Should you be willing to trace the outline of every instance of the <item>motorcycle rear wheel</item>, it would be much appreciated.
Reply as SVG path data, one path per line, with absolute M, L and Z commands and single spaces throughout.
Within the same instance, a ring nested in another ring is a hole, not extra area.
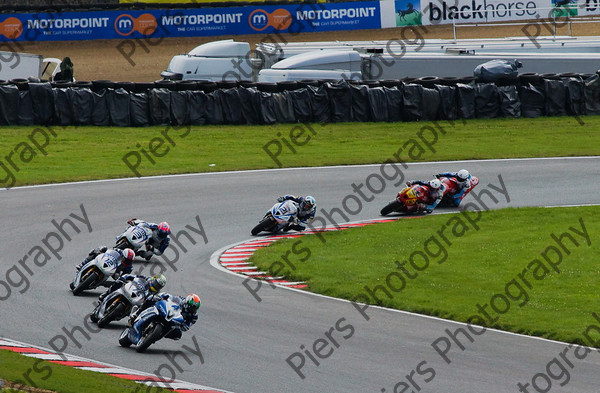
M 103 318 L 100 318 L 97 323 L 98 327 L 103 328 L 107 326 L 111 322 L 115 320 L 120 316 L 124 314 L 126 309 L 126 305 L 119 299 L 112 302 L 110 306 L 107 309 Z
M 267 217 L 262 220 L 252 229 L 251 233 L 254 237 L 255 236 L 261 232 L 270 230 L 276 223 L 271 217 Z
M 92 272 L 76 287 L 73 290 L 73 296 L 77 296 L 83 292 L 84 290 L 89 289 L 92 284 L 93 283 L 100 278 L 97 272 Z
M 380 213 L 383 217 L 384 216 L 392 212 L 400 212 L 402 207 L 403 207 L 402 203 L 401 203 L 396 200 L 394 200 L 387 205 L 383 208 L 381 209 Z
M 157 323 L 150 329 L 144 334 L 136 348 L 136 352 L 140 353 L 144 352 L 149 346 L 160 339 L 162 335 L 163 330 L 163 326 Z

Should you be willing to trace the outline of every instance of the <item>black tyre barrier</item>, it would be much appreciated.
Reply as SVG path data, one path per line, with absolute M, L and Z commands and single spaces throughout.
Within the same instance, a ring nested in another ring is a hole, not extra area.
M 520 82 L 518 78 L 519 77 L 513 78 L 507 77 L 503 77 L 494 82 L 495 85 L 499 87 L 504 86 L 519 86 Z
M 362 80 L 358 81 L 359 86 L 360 85 L 364 85 L 371 88 L 377 87 L 381 86 L 379 81 L 373 80 Z
M 160 89 L 164 89 L 173 90 L 176 83 L 175 81 L 171 80 L 156 80 L 154 83 L 155 88 Z
M 280 92 L 276 83 L 259 83 L 256 88 L 237 87 L 232 89 L 219 89 L 206 93 L 202 89 L 190 90 L 156 88 L 154 83 L 134 84 L 134 92 L 124 89 L 122 84 L 109 81 L 93 81 L 91 89 L 56 83 L 28 83 L 28 90 L 21 90 L 14 84 L 0 85 L 0 125 L 71 125 L 86 124 L 112 126 L 231 124 L 261 124 L 309 122 L 385 121 L 449 120 L 488 117 L 525 117 L 600 114 L 600 76 L 595 74 L 585 81 L 578 77 L 544 79 L 540 87 L 530 83 L 515 85 L 499 86 L 493 83 L 444 85 L 438 83 L 432 90 L 414 82 L 393 87 L 352 84 L 345 81 L 328 82 L 318 87 L 311 85 L 294 90 Z M 202 85 L 215 87 L 217 83 L 204 81 Z
M 475 83 L 476 78 L 473 76 L 465 76 L 459 78 L 459 83 L 464 84 L 468 84 Z
M 460 83 L 460 78 L 458 77 L 440 77 L 438 80 L 438 85 L 447 86 L 454 86 L 458 83 Z
M 9 82 L 14 85 L 21 91 L 28 90 L 29 81 L 28 79 L 20 78 L 14 78 L 16 79 L 11 79 Z
M 212 81 L 198 81 L 197 84 L 197 88 L 205 93 L 210 93 L 216 90 L 217 90 L 217 83 L 216 83 Z
M 282 82 L 277 82 L 278 91 L 280 92 L 287 91 L 292 91 L 300 88 L 297 81 L 280 81 Z
M 74 86 L 73 82 L 63 81 L 57 81 L 55 82 L 51 82 L 51 87 L 56 88 L 65 88 L 74 87 Z
M 0 80 L 0 85 L 8 85 L 11 83 L 8 81 L 4 80 Z
M 383 80 L 379 81 L 380 85 L 380 86 L 390 88 L 396 87 L 402 85 L 402 83 L 400 80 L 396 79 L 391 79 L 389 80 Z
M 523 73 L 518 75 L 518 77 L 520 84 L 524 84 L 531 83 L 535 85 L 541 83 L 542 79 L 538 73 Z
M 312 86 L 317 87 L 319 86 L 319 82 L 316 80 L 302 80 L 298 81 L 298 84 L 301 88 L 304 87 Z
M 128 81 L 125 81 L 121 82 L 116 82 L 114 86 L 114 89 L 120 89 L 118 88 L 124 89 L 124 90 L 129 92 L 133 92 L 135 88 L 135 83 L 133 82 Z
M 135 82 L 134 85 L 134 93 L 143 93 L 150 89 L 154 88 L 154 86 L 155 86 L 153 82 Z
M 268 82 L 258 82 L 257 87 L 258 90 L 262 92 L 277 92 L 278 88 L 276 83 Z
M 564 72 L 566 73 L 561 73 L 557 75 L 561 78 L 566 78 L 575 77 L 575 78 L 579 77 L 579 75 L 578 73 L 568 72 Z
M 257 86 L 257 82 L 242 80 L 243 81 L 238 81 L 237 84 L 238 87 L 249 88 L 256 88 Z
M 424 76 L 426 77 L 421 77 L 416 80 L 415 82 L 422 85 L 423 87 L 432 88 L 436 85 L 434 84 L 439 84 L 439 78 L 436 76 Z
M 217 81 L 216 84 L 217 88 L 221 89 L 225 89 L 234 88 L 237 86 L 237 82 L 235 81 Z
M 410 77 L 405 77 L 400 80 L 405 84 L 414 83 L 417 79 L 418 78 Z
M 578 74 L 578 75 L 584 82 L 589 79 L 597 75 L 597 74 L 586 73 L 584 74 Z
M 544 74 L 540 74 L 540 76 L 542 79 L 549 80 L 556 80 L 560 79 L 560 75 L 556 73 L 542 73 Z
M 92 83 L 92 90 L 96 92 L 98 92 L 102 90 L 103 89 L 114 88 L 115 83 L 114 81 L 106 80 L 93 80 Z
M 187 91 L 189 90 L 194 91 L 198 89 L 198 83 L 197 81 L 189 80 L 185 80 L 181 81 L 176 81 L 176 82 L 173 88 L 174 91 Z
M 77 81 L 73 83 L 73 87 L 82 88 L 87 88 L 91 89 L 93 86 L 92 82 L 90 81 Z

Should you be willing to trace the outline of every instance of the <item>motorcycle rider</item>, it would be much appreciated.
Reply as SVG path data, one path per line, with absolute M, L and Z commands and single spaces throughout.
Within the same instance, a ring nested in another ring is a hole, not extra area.
M 160 300 L 170 300 L 179 305 L 184 322 L 182 325 L 174 327 L 165 337 L 175 340 L 179 340 L 182 336 L 182 332 L 189 330 L 191 326 L 197 322 L 198 317 L 197 312 L 201 304 L 200 297 L 196 294 L 190 294 L 185 297 L 179 296 L 175 296 L 169 293 L 163 292 L 152 296 L 137 310 L 133 311 L 129 320 L 129 324 L 132 325 L 137 337 L 139 337 L 141 333 L 140 329 L 143 322 L 142 318 L 136 322 L 134 321 L 142 311 L 150 307 Z
M 316 202 L 315 198 L 309 195 L 304 197 L 300 197 L 288 194 L 284 196 L 277 198 L 277 202 L 283 202 L 287 200 L 290 200 L 296 203 L 298 207 L 297 221 L 288 225 L 288 226 L 283 229 L 285 231 L 294 230 L 298 231 L 302 231 L 306 229 L 306 225 L 312 221 L 316 213 Z
M 151 277 L 140 275 L 129 274 L 125 274 L 118 279 L 103 293 L 99 297 L 99 301 L 102 302 L 107 295 L 121 288 L 126 282 L 135 280 L 137 278 L 142 283 L 144 290 L 144 298 L 147 298 L 155 294 L 159 293 L 166 284 L 167 281 L 165 276 L 162 274 L 158 274 Z
M 135 253 L 132 249 L 128 248 L 123 250 L 117 249 L 110 249 L 106 246 L 100 246 L 90 251 L 88 255 L 76 268 L 77 271 L 81 270 L 86 264 L 98 256 L 102 254 L 106 254 L 114 259 L 118 263 L 118 267 L 115 273 L 121 273 L 128 274 L 132 272 L 132 263 L 135 257 Z
M 457 187 L 459 191 L 452 196 L 452 201 L 454 206 L 457 207 L 459 206 L 462 200 L 471 187 L 471 180 L 472 176 L 466 169 L 462 169 L 457 172 L 448 172 L 442 173 L 435 175 L 436 178 L 445 177 L 452 177 L 456 179 L 457 183 Z
M 154 255 L 159 256 L 163 254 L 163 253 L 169 245 L 170 241 L 170 237 L 168 236 L 171 232 L 169 224 L 163 221 L 159 224 L 152 223 L 136 218 L 132 218 L 126 222 L 131 226 L 139 226 L 151 229 L 152 231 L 152 236 L 146 243 L 146 250 L 140 249 L 137 253 L 148 261 Z
M 407 181 L 407 186 L 419 185 L 426 190 L 425 193 L 417 192 L 417 210 L 422 211 L 428 214 L 432 213 L 436 206 L 439 204 L 443 197 L 445 191 L 445 187 L 439 179 L 435 178 L 427 182 L 419 181 Z

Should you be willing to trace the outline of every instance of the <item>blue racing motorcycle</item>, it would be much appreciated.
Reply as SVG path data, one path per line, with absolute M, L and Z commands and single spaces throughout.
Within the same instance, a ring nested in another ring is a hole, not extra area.
M 148 308 L 139 314 L 130 327 L 124 329 L 119 338 L 119 344 L 125 348 L 135 344 L 137 352 L 143 352 L 151 345 L 167 335 L 173 330 L 180 327 L 184 323 L 184 319 L 181 313 L 180 306 L 169 298 L 167 299 L 158 301 L 154 306 Z

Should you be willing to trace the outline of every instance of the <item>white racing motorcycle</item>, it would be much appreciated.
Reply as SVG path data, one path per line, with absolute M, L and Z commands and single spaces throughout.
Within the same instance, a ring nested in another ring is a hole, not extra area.
M 99 286 L 107 286 L 106 281 L 116 273 L 119 263 L 116 257 L 110 250 L 97 256 L 82 267 L 77 273 L 73 281 L 70 285 L 73 295 L 77 296 L 86 290 L 96 289 Z M 118 278 L 117 276 L 112 278 Z
M 143 280 L 137 277 L 132 280 L 124 283 L 120 288 L 110 293 L 99 303 L 91 314 L 90 319 L 102 328 L 106 327 L 110 322 L 119 320 L 129 315 L 134 306 L 140 306 L 144 303 L 147 294 Z
M 297 224 L 298 220 L 298 205 L 294 202 L 290 200 L 284 200 L 286 201 L 275 203 L 269 211 L 268 210 L 262 220 L 252 229 L 251 234 L 256 235 L 263 231 L 273 232 L 274 233 L 279 231 L 288 229 L 289 226 Z
M 135 253 L 139 256 L 139 252 L 143 250 L 145 246 L 147 241 L 151 238 L 152 234 L 152 230 L 146 227 L 138 225 L 131 225 L 122 233 L 116 237 L 116 243 L 115 248 L 122 249 L 129 248 L 133 249 Z M 147 260 L 151 259 L 148 256 Z

